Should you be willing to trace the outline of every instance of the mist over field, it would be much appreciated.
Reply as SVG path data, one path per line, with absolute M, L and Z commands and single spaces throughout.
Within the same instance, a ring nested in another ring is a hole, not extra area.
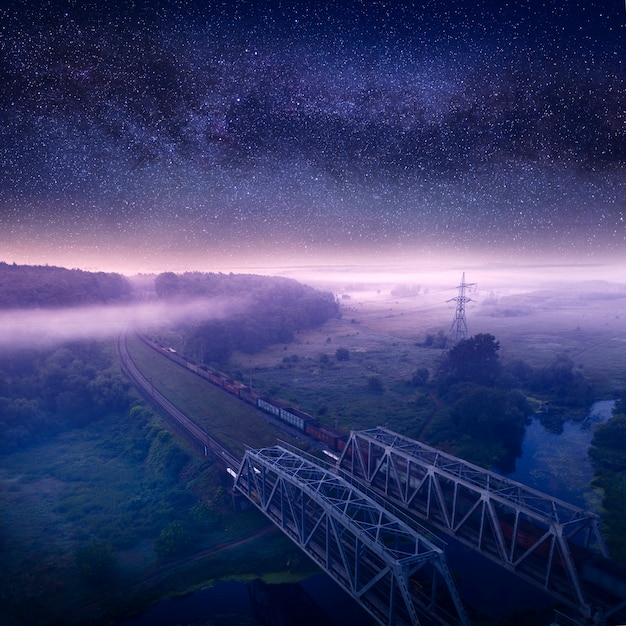
M 343 286 L 372 286 L 383 289 L 401 285 L 419 285 L 425 289 L 443 289 L 458 286 L 464 273 L 467 283 L 476 283 L 480 290 L 497 290 L 502 293 L 516 293 L 548 288 L 552 289 L 575 288 L 583 290 L 596 289 L 598 281 L 605 283 L 626 283 L 626 267 L 622 264 L 536 264 L 530 259 L 514 264 L 496 264 L 478 265 L 458 259 L 451 261 L 442 259 L 441 262 L 422 262 L 395 264 L 372 264 L 334 265 L 288 266 L 258 269 L 259 273 L 271 273 L 288 276 L 315 285 L 323 285 L 337 289 Z
M 468 314 L 482 318 L 481 328 L 487 325 L 485 318 L 524 318 L 527 326 L 537 313 L 561 311 L 568 319 L 580 314 L 587 324 L 606 324 L 607 317 L 618 318 L 622 299 L 626 297 L 623 268 L 619 266 L 580 266 L 562 265 L 469 267 L 467 272 L 460 265 L 418 268 L 404 265 L 348 265 L 326 266 L 304 266 L 266 267 L 245 272 L 288 277 L 333 293 L 343 305 L 380 306 L 392 301 L 409 307 L 419 326 L 421 306 L 437 310 L 427 316 L 431 323 L 448 329 L 454 310 L 454 299 L 464 275 L 468 288 Z M 0 349 L 55 345 L 70 340 L 113 337 L 131 324 L 143 327 L 226 318 L 245 309 L 249 304 L 245 292 L 238 297 L 225 297 L 168 302 L 156 301 L 119 305 L 105 305 L 64 308 L 13 309 L 0 311 Z M 152 276 L 130 277 L 136 287 L 143 288 L 154 280 Z

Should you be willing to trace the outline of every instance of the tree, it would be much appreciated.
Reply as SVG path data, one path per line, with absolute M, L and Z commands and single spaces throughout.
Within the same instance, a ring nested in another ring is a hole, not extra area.
M 441 366 L 440 377 L 449 384 L 459 382 L 470 382 L 478 385 L 493 386 L 501 370 L 498 353 L 500 346 L 499 342 L 490 334 L 479 334 L 459 342 L 447 353 Z
M 179 520 L 175 520 L 163 529 L 155 542 L 155 548 L 158 554 L 162 557 L 170 557 L 185 551 L 188 549 L 191 543 L 191 535 L 185 524 Z
M 112 411 L 124 409 L 128 403 L 128 394 L 129 384 L 116 372 L 109 370 L 100 374 L 88 384 L 88 387 L 94 402 L 103 414 Z
M 341 347 L 337 349 L 335 353 L 335 357 L 337 361 L 346 361 L 350 359 L 350 354 L 348 349 L 346 348 Z
M 517 392 L 509 392 L 487 387 L 472 387 L 455 403 L 452 409 L 452 419 L 461 433 L 470 435 L 474 439 L 485 441 L 491 441 L 502 445 L 509 451 L 518 451 L 525 431 L 526 417 L 531 411 L 523 395 Z
M 158 296 L 164 298 L 172 298 L 179 294 L 181 288 L 179 276 L 172 272 L 165 272 L 158 275 L 155 280 L 155 290 Z
M 616 414 L 610 420 L 605 423 L 598 426 L 594 433 L 589 453 L 597 466 L 601 466 L 605 468 L 620 472 L 626 471 L 626 415 L 622 414 Z
M 560 403 L 571 406 L 587 406 L 593 401 L 593 388 L 585 379 L 581 371 L 574 369 L 574 361 L 566 354 L 558 354 L 550 365 L 534 371 L 531 383 L 532 390 L 549 393 L 557 398 Z

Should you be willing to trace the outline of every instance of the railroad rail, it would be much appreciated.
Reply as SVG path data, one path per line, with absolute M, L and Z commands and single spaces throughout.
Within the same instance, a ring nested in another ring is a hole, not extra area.
M 597 624 L 626 624 L 626 569 L 608 559 L 597 516 L 453 456 L 384 428 L 351 432 L 350 439 L 335 437 L 334 441 L 344 445 L 330 449 L 341 452 L 336 468 L 329 470 L 368 495 L 382 508 L 391 503 L 454 537 L 512 572 L 517 576 L 538 586 L 575 612 L 580 620 Z M 128 353 L 124 332 L 117 343 L 125 370 L 146 395 L 169 415 L 181 429 L 220 461 L 232 476 L 241 483 L 241 460 L 160 394 L 136 367 Z M 281 485 L 281 511 L 296 510 L 298 498 L 304 498 L 298 487 Z M 177 354 L 168 354 L 160 350 L 166 357 L 216 383 L 194 364 Z M 235 391 L 224 385 L 224 390 L 250 403 L 243 393 L 244 385 Z M 247 453 L 243 463 L 253 467 L 252 455 Z M 276 503 L 267 501 L 264 506 L 270 510 Z M 267 471 L 257 466 L 257 472 Z
M 122 332 L 118 338 L 118 349 L 123 366 L 128 375 L 150 400 L 161 408 L 189 437 L 200 445 L 206 456 L 209 452 L 226 467 L 238 468 L 241 462 L 230 450 L 171 403 L 164 395 L 160 393 L 148 379 L 143 376 L 132 359 L 128 350 L 126 332 Z
M 235 482 L 235 488 L 243 494 L 312 559 L 349 593 L 380 623 L 397 626 L 427 624 L 470 626 L 447 565 L 443 544 L 432 539 L 429 533 L 402 519 L 332 471 L 295 452 L 279 446 L 256 450 L 247 450 Z

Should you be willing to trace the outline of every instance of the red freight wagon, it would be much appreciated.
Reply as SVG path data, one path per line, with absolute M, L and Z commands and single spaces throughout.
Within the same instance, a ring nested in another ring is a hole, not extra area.
M 224 389 L 235 395 L 239 395 L 239 389 L 244 386 L 239 382 L 228 379 L 225 379 L 223 383 Z
M 249 387 L 243 386 L 239 391 L 239 397 L 243 400 L 247 402 L 256 405 L 257 403 L 257 399 L 262 395 L 260 393 Z
M 223 388 L 224 380 L 222 377 L 217 374 L 213 372 L 209 372 L 209 380 L 215 384 Z

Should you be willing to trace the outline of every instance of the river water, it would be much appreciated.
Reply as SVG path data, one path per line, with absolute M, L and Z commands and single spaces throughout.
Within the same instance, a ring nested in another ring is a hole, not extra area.
M 189 626 L 193 625 L 230 626 L 259 626 L 264 623 L 295 624 L 302 626 L 366 626 L 373 623 L 372 619 L 326 575 L 320 574 L 300 583 L 275 585 L 267 585 L 260 580 L 248 582 L 220 581 L 213 586 L 181 597 L 160 602 L 136 618 L 122 622 L 119 626 Z M 600 495 L 589 486 L 594 472 L 588 453 L 594 429 L 611 417 L 614 401 L 597 401 L 583 421 L 566 421 L 561 434 L 548 431 L 541 423 L 539 415 L 534 417 L 527 429 L 523 444 L 521 457 L 516 460 L 516 470 L 506 476 L 538 490 L 580 507 L 599 511 Z M 509 609 L 530 605 L 539 606 L 540 599 L 531 599 L 534 590 L 520 584 L 498 568 L 489 573 L 495 566 L 482 557 L 479 565 L 475 552 L 452 543 L 449 547 L 448 564 L 455 570 L 474 571 L 478 568 L 493 581 L 484 585 L 484 576 L 464 576 L 459 582 L 459 592 L 483 607 L 493 605 L 495 595 L 505 599 Z
M 522 456 L 516 460 L 516 471 L 506 476 L 526 485 L 577 506 L 598 512 L 601 504 L 601 494 L 590 486 L 593 475 L 593 468 L 588 453 L 595 428 L 600 424 L 610 419 L 615 402 L 611 400 L 596 401 L 583 421 L 566 421 L 561 434 L 548 431 L 542 424 L 539 416 L 535 416 L 527 428 L 522 448 Z
M 309 626 L 375 626 L 375 621 L 345 592 L 325 574 L 318 574 L 298 583 L 267 584 L 259 579 L 245 582 L 229 580 L 221 581 L 210 587 L 176 598 L 161 601 L 137 617 L 123 622 L 118 626 L 263 626 L 267 624 Z

